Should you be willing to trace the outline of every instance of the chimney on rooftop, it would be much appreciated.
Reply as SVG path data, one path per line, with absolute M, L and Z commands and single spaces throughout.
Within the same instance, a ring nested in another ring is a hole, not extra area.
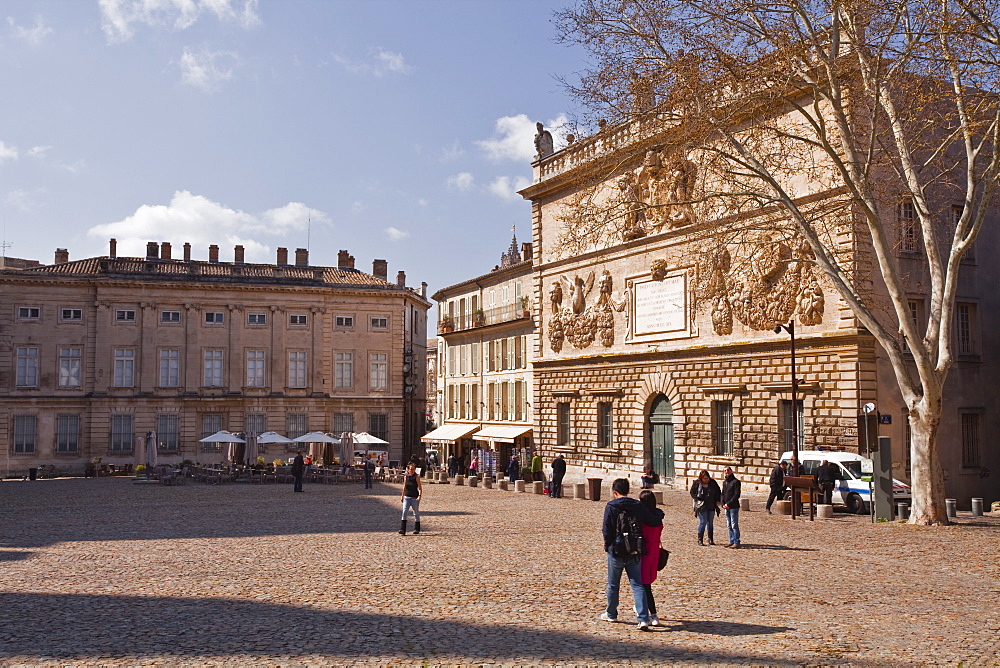
M 420 293 L 421 297 L 425 298 L 426 300 L 427 294 L 427 289 L 428 285 L 426 281 L 422 282 L 421 283 L 421 288 Z
M 387 282 L 388 269 L 386 260 L 376 259 L 373 262 L 372 275 L 377 278 Z
M 117 243 L 115 238 L 111 238 L 109 246 L 109 254 L 110 258 L 117 258 Z
M 309 266 L 308 255 L 308 250 L 301 248 L 297 248 L 295 252 L 295 266 L 300 267 L 305 267 Z
M 288 266 L 288 252 L 287 248 L 279 247 L 276 254 L 276 264 L 279 266 Z
M 340 250 L 338 254 L 338 268 L 354 269 L 354 257 L 350 255 L 347 250 Z
M 522 261 L 532 260 L 532 242 L 523 242 L 521 245 L 521 251 Z
M 406 287 L 406 275 L 404 271 L 401 270 L 397 272 L 396 283 L 398 287 Z
M 159 255 L 159 246 L 157 242 L 147 242 L 146 259 L 158 259 Z
M 217 245 L 213 244 L 209 246 L 209 263 L 219 263 L 219 246 Z
M 63 248 L 57 248 L 55 252 L 54 263 L 57 264 L 64 264 L 69 262 L 69 254 L 67 249 Z
M 191 261 L 191 244 L 187 242 L 183 246 L 183 259 L 186 263 Z
M 172 246 L 170 242 L 162 242 L 160 246 L 160 256 L 161 260 L 172 260 Z
M 245 264 L 244 256 L 245 257 L 244 245 L 236 245 L 234 248 L 234 263 L 239 264 Z

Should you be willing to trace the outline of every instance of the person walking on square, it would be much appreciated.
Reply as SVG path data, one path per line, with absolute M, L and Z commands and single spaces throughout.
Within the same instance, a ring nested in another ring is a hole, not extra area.
M 741 486 L 741 481 L 735 477 L 732 468 L 727 466 L 724 470 L 725 476 L 721 496 L 721 504 L 726 513 L 729 536 L 729 548 L 739 548 L 741 544 L 740 537 L 739 521 Z
M 293 492 L 303 492 L 303 480 L 305 469 L 305 461 L 303 455 L 303 451 L 298 450 L 291 467 L 291 472 L 294 479 L 294 483 Z
M 520 465 L 516 455 L 513 455 L 510 460 L 507 470 L 508 477 L 510 482 L 514 482 L 520 479 Z
M 404 479 L 403 487 L 401 495 L 402 507 L 402 514 L 399 534 L 405 536 L 407 527 L 407 515 L 411 508 L 414 516 L 414 528 L 413 535 L 418 535 L 420 532 L 420 525 L 419 504 L 422 493 L 422 488 L 421 479 L 416 470 L 416 465 L 412 462 L 408 464 Z
M 478 473 L 479 461 L 477 456 L 473 456 L 473 457 L 469 466 L 469 477 L 476 477 Z
M 641 577 L 644 589 L 649 616 L 650 626 L 659 626 L 659 622 L 651 585 L 657 579 L 659 563 L 664 512 L 656 507 L 656 495 L 651 490 L 642 490 L 639 495 L 639 500 L 657 520 L 657 524 L 644 524 L 641 529 L 645 540 L 646 553 L 641 557 Z
M 770 494 L 766 503 L 766 512 L 771 515 L 771 507 L 775 499 L 780 499 L 783 495 L 785 490 L 784 479 L 787 472 L 787 462 L 782 461 L 774 467 L 770 475 L 769 480 Z
M 626 573 L 633 593 L 639 629 L 645 631 L 651 626 L 641 572 L 641 554 L 619 556 L 616 552 L 618 533 L 618 518 L 621 513 L 633 513 L 641 524 L 652 524 L 656 521 L 644 505 L 629 497 L 629 481 L 623 477 L 614 481 L 612 485 L 613 499 L 606 505 L 602 528 L 607 562 L 608 580 L 606 593 L 607 601 L 606 610 L 599 616 L 602 621 L 617 622 L 620 584 L 623 571 Z
M 707 470 L 701 470 L 697 478 L 692 485 L 690 492 L 693 502 L 694 513 L 698 520 L 698 545 L 704 545 L 704 535 L 707 529 L 708 545 L 714 545 L 714 518 L 720 511 L 721 490 L 718 484 L 710 475 Z
M 562 482 L 566 472 L 566 464 L 564 455 L 560 454 L 552 461 L 552 479 L 550 493 L 550 498 L 562 498 Z
M 826 460 L 822 461 L 816 472 L 816 481 L 820 490 L 820 503 L 829 505 L 832 504 L 832 495 L 837 482 L 837 476 L 836 465 Z
M 544 481 L 543 470 L 543 461 L 541 455 L 536 451 L 531 461 L 531 470 L 533 481 Z

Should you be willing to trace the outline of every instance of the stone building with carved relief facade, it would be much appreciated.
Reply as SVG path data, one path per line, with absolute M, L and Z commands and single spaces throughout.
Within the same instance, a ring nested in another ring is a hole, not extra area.
M 105 466 L 132 463 L 136 438 L 155 430 L 161 462 L 213 462 L 225 457 L 216 444 L 200 444 L 200 439 L 222 429 L 238 432 L 276 431 L 292 438 L 308 432 L 369 432 L 389 442 L 390 459 L 397 460 L 418 449 L 425 424 L 425 400 L 426 288 L 407 288 L 404 272 L 388 282 L 386 261 L 375 259 L 371 274 L 355 269 L 352 255 L 341 250 L 337 267 L 312 266 L 305 249 L 298 249 L 291 264 L 286 249 L 278 249 L 275 264 L 244 263 L 243 246 L 235 246 L 233 262 L 219 261 L 218 246 L 210 247 L 208 261 L 192 260 L 190 244 L 184 244 L 183 259 L 173 259 L 170 244 L 148 243 L 146 257 L 118 257 L 113 239 L 109 255 L 72 261 L 62 248 L 51 265 L 0 271 L 0 394 L 3 398 L 0 439 L 6 446 L 5 474 L 21 474 L 28 468 L 50 465 L 66 473 L 79 473 L 97 456 Z M 259 446 L 265 458 L 288 458 L 289 448 L 283 445 Z
M 533 164 L 534 183 L 520 193 L 532 203 L 534 260 L 531 291 L 537 331 L 532 355 L 536 440 L 547 461 L 561 452 L 569 464 L 568 477 L 625 475 L 636 481 L 647 463 L 664 478 L 685 486 L 705 467 L 718 476 L 730 464 L 745 481 L 762 485 L 781 452 L 791 449 L 796 430 L 800 448 L 841 447 L 858 452 L 862 405 L 876 401 L 881 417 L 878 434 L 891 437 L 895 478 L 908 480 L 909 452 L 905 407 L 886 356 L 814 264 L 809 249 L 775 209 L 724 210 L 704 195 L 722 186 L 701 169 L 698 155 L 670 132 L 633 126 L 607 127 L 556 152 L 542 152 Z M 1000 453 L 994 443 L 1000 429 L 1000 404 L 987 372 L 1000 362 L 996 333 L 1000 306 L 994 286 L 998 279 L 996 225 L 985 225 L 975 252 L 964 261 L 958 293 L 957 361 L 949 377 L 939 441 L 949 495 L 1000 496 Z M 798 188 L 817 207 L 836 201 L 827 214 L 832 228 L 854 215 L 838 190 L 805 179 Z M 907 258 L 907 230 L 913 226 L 912 205 L 896 198 L 883 204 L 896 209 L 900 253 Z M 919 281 L 919 254 L 913 252 L 909 304 L 915 317 L 924 316 L 927 303 Z M 789 335 L 774 326 L 794 322 L 798 385 L 794 404 Z M 847 232 L 840 248 L 862 264 L 866 253 Z M 868 285 L 875 295 L 885 288 L 874 277 Z
M 532 260 L 531 244 L 518 245 L 515 237 L 500 263 L 491 272 L 439 290 L 432 297 L 438 304 L 438 364 L 437 397 L 440 420 L 438 427 L 423 437 L 429 448 L 439 448 L 445 462 L 453 453 L 465 459 L 479 456 L 481 471 L 492 472 L 505 469 L 513 452 L 523 460 L 533 447 L 532 375 L 529 351 L 534 334 L 534 323 L 529 310 Z

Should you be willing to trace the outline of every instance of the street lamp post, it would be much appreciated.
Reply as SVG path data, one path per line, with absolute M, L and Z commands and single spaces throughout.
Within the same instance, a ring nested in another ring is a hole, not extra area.
M 786 324 L 777 323 L 773 329 L 775 334 L 780 334 L 782 330 L 786 331 L 790 336 L 791 378 L 791 407 L 793 462 L 793 469 L 792 473 L 794 477 L 798 477 L 799 473 L 798 440 L 798 414 L 796 401 L 797 389 L 795 338 L 794 317 Z

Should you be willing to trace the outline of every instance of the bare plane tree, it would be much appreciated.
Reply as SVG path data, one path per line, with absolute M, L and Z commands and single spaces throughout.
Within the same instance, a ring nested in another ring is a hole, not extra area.
M 699 168 L 714 172 L 715 191 L 697 193 L 702 202 L 729 197 L 729 207 L 771 207 L 794 225 L 817 266 L 888 355 L 909 414 L 913 503 L 911 524 L 947 523 L 936 437 L 941 418 L 943 388 L 954 359 L 951 340 L 960 262 L 981 230 L 1000 178 L 998 80 L 998 5 L 989 0 L 848 0 L 844 2 L 781 0 L 585 0 L 556 16 L 560 40 L 584 45 L 593 56 L 593 67 L 568 88 L 594 118 L 659 126 L 682 137 L 698 156 Z M 839 196 L 842 223 L 851 228 L 853 252 L 844 252 L 843 237 L 830 227 L 829 207 L 817 209 L 799 189 L 797 177 L 805 174 Z M 909 308 L 906 285 L 913 271 L 900 258 L 901 242 L 908 258 L 919 256 L 920 278 L 930 298 L 925 321 L 917 322 Z M 587 234 L 599 234 L 603 223 L 628 232 L 630 211 L 618 201 L 618 213 L 589 214 Z M 899 232 L 899 205 L 905 201 L 913 228 Z M 872 281 L 879 281 L 888 300 L 872 298 Z

